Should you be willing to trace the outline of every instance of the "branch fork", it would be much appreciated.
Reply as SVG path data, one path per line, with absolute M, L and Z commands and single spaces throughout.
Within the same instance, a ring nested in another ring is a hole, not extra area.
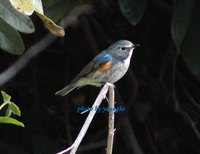
M 66 149 L 62 151 L 57 153 L 58 154 L 63 154 L 71 150 L 70 154 L 75 154 L 80 144 L 88 129 L 93 119 L 95 114 L 96 114 L 96 110 L 93 110 L 89 112 L 88 116 L 81 129 L 76 139 L 72 145 Z M 109 108 L 114 108 L 115 101 L 114 100 L 114 95 L 115 97 L 114 91 L 114 87 L 115 87 L 112 83 L 108 83 L 108 81 L 103 87 L 96 99 L 92 107 L 93 109 L 97 106 L 100 106 L 101 102 L 106 98 L 106 95 L 109 89 Z M 106 154 L 112 154 L 113 142 L 115 129 L 114 128 L 114 111 L 112 110 L 113 111 L 109 111 L 108 126 L 109 130 L 108 134 L 107 147 Z

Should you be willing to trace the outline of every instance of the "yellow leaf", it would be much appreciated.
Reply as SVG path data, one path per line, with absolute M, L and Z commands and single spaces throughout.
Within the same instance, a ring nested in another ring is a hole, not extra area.
M 34 13 L 35 7 L 35 0 L 10 0 L 11 4 L 13 5 L 16 10 L 24 14 L 29 16 L 32 15 L 33 11 Z
M 41 0 L 35 0 L 35 11 L 39 12 L 40 14 L 44 14 L 42 2 Z
M 35 11 L 37 15 L 41 18 L 41 21 L 42 19 L 46 27 L 51 33 L 60 37 L 66 36 L 65 35 L 65 30 L 61 27 L 57 25 L 50 19 L 44 15 L 36 11 Z

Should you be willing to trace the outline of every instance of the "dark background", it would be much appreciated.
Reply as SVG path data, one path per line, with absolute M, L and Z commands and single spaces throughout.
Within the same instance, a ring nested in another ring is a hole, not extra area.
M 73 79 L 90 60 L 101 51 L 105 49 L 111 44 L 118 40 L 125 39 L 129 40 L 136 44 L 142 45 L 135 49 L 131 62 L 130 68 L 126 75 L 119 81 L 115 84 L 116 88 L 116 107 L 124 106 L 127 109 L 123 112 L 116 113 L 115 126 L 116 128 L 113 153 L 133 153 L 138 148 L 146 154 L 182 154 L 186 153 L 195 154 L 200 153 L 199 135 L 200 105 L 200 86 L 198 72 L 199 65 L 195 65 L 197 72 L 191 69 L 190 56 L 184 56 L 188 53 L 195 54 L 191 51 L 199 46 L 200 43 L 190 48 L 187 46 L 188 40 L 194 39 L 190 36 L 194 33 L 191 28 L 195 22 L 192 18 L 185 38 L 179 52 L 172 38 L 171 25 L 173 14 L 173 2 L 170 0 L 163 1 L 153 0 L 148 1 L 143 15 L 139 23 L 133 26 L 124 16 L 117 1 L 107 0 L 109 1 L 97 1 L 93 4 L 95 8 L 95 12 L 90 14 L 83 14 L 78 18 L 78 22 L 76 26 L 67 27 L 65 37 L 56 39 L 47 49 L 33 59 L 12 79 L 0 88 L 12 96 L 11 100 L 19 106 L 22 113 L 22 117 L 13 117 L 24 123 L 25 129 L 14 125 L 0 124 L 0 153 L 16 154 L 35 153 L 55 153 L 64 149 L 70 146 L 76 138 L 86 118 L 88 113 L 83 114 L 77 113 L 77 109 L 83 105 L 86 107 L 91 107 L 101 88 L 89 86 L 73 91 L 65 97 L 54 96 L 54 93 L 62 88 Z M 106 144 L 108 129 L 108 113 L 97 113 L 90 127 L 81 144 L 79 153 L 105 153 Z M 44 29 L 43 24 L 35 14 L 31 17 L 36 28 L 35 33 L 27 35 L 22 34 L 25 45 L 27 49 L 39 41 L 48 31 Z M 0 55 L 0 66 L 1 72 L 13 64 L 20 57 L 9 54 L 1 50 Z M 199 2 L 195 1 L 191 17 L 199 16 Z M 135 148 L 134 143 L 129 138 L 133 132 L 139 145 Z M 130 132 L 127 131 L 125 117 L 127 114 L 131 125 L 128 125 Z M 107 102 L 103 101 L 101 107 L 107 107 Z

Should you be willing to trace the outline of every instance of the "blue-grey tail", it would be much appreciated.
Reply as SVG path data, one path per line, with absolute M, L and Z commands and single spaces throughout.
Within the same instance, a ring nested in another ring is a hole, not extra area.
M 55 95 L 65 96 L 66 95 L 74 89 L 77 87 L 70 85 L 69 85 L 59 91 L 56 92 Z

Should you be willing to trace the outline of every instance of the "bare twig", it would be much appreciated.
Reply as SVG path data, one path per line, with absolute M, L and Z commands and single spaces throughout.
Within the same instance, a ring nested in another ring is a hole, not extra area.
M 191 118 L 185 111 L 181 109 L 180 111 L 179 109 L 179 112 L 189 123 L 192 129 L 199 140 L 200 140 L 200 135 L 199 131 L 196 126 L 195 123 Z
M 97 148 L 101 147 L 105 147 L 107 143 L 107 140 L 101 140 L 103 141 L 99 141 L 87 144 L 87 145 L 80 146 L 80 149 L 79 147 L 78 152 L 83 152 Z
M 109 128 L 108 136 L 107 145 L 107 154 L 112 154 L 113 145 L 114 135 L 114 130 L 115 132 L 114 125 L 114 110 L 113 112 L 114 106 L 114 102 L 115 104 L 114 98 L 115 94 L 114 93 L 114 85 L 112 85 L 111 87 L 110 85 L 109 92 L 109 107 L 111 110 L 109 112 L 109 120 L 108 124 Z
M 192 96 L 187 89 L 181 80 L 180 79 L 180 84 L 182 88 L 184 93 L 193 104 L 196 108 L 200 110 L 200 106 Z M 186 77 L 184 77 L 184 75 L 179 71 L 177 72 L 178 76 L 180 76 L 181 78 L 185 78 L 183 79 L 188 81 Z
M 136 154 L 143 154 L 143 151 L 142 151 L 140 146 L 137 140 L 134 132 L 129 118 L 127 114 L 124 118 L 123 127 L 126 133 L 127 139 L 128 139 L 131 146 L 133 150 L 133 153 Z
M 189 115 L 183 110 L 179 104 L 179 102 L 176 97 L 175 82 L 176 70 L 176 66 L 178 53 L 175 53 L 173 61 L 173 69 L 172 73 L 173 77 L 172 82 L 172 96 L 174 100 L 176 107 L 176 111 L 182 115 L 189 123 L 192 129 L 196 135 L 199 140 L 200 138 L 200 134 L 195 124 Z
M 176 80 L 175 82 L 176 78 L 176 71 L 177 65 L 176 67 L 177 63 L 177 58 L 178 54 L 176 51 L 173 56 L 172 63 L 172 96 L 175 103 L 175 109 L 177 113 L 180 109 L 180 107 L 176 97 L 176 90 L 175 86 Z
M 118 123 L 117 124 L 117 129 L 116 134 L 121 130 L 120 127 L 122 123 L 122 125 L 124 130 L 124 134 L 127 138 L 128 142 L 129 141 L 132 152 L 132 153 L 139 154 L 143 154 L 143 152 L 138 142 L 134 132 L 127 113 L 128 113 L 126 109 L 126 113 L 122 113 L 121 117 Z M 118 98 L 123 106 L 124 104 L 125 106 L 125 104 L 123 100 L 120 95 L 121 94 L 118 94 Z M 133 101 L 134 101 L 135 98 L 131 97 L 135 94 L 133 94 L 130 98 L 128 102 Z M 135 91 L 133 92 L 138 92 L 136 91 Z M 131 100 L 132 99 L 134 100 Z
M 73 144 L 68 148 L 56 154 L 63 154 L 71 150 L 70 154 L 75 154 L 80 144 L 88 129 L 90 125 L 90 124 L 92 121 L 96 112 L 95 107 L 98 107 L 101 103 L 102 101 L 106 96 L 108 89 L 108 88 L 113 86 L 114 85 L 110 83 L 106 83 L 103 87 L 96 99 L 92 107 L 92 109 L 89 113 L 87 118 L 82 128 Z

